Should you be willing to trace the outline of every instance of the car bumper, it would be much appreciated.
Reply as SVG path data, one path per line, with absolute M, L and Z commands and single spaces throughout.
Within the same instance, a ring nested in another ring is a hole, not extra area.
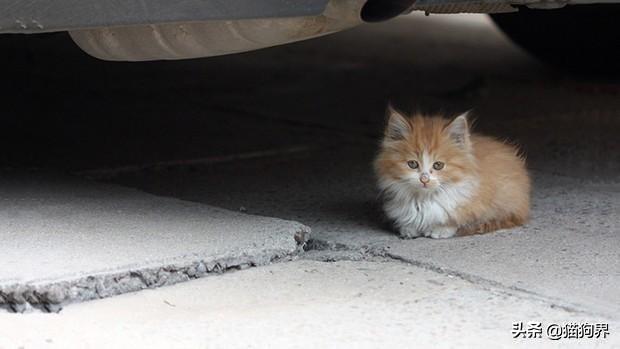
M 228 20 L 314 16 L 323 13 L 329 0 L 185 0 L 181 1 L 159 0 L 142 0 L 138 1 L 126 0 L 32 0 L 28 1 L 14 0 L 0 0 L 0 33 L 34 33 L 60 31 L 89 28 L 152 24 L 176 22 L 187 22 L 217 20 Z

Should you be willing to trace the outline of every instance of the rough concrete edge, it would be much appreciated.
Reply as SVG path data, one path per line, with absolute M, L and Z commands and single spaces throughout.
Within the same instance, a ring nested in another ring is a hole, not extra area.
M 100 273 L 94 275 L 80 276 L 54 281 L 32 282 L 24 284 L 16 284 L 0 287 L 0 308 L 12 312 L 25 312 L 29 311 L 58 312 L 68 304 L 110 297 L 121 294 L 170 285 L 233 270 L 240 270 L 255 266 L 265 265 L 275 262 L 292 258 L 304 251 L 304 247 L 309 238 L 310 228 L 299 223 L 298 230 L 293 233 L 295 247 L 291 249 L 266 249 L 252 255 L 245 253 L 216 256 L 199 256 L 177 260 L 172 263 L 168 262 L 158 266 L 151 263 L 149 267 Z
M 343 260 L 366 260 L 374 258 L 381 258 L 393 261 L 397 261 L 437 273 L 452 276 L 476 285 L 484 289 L 511 295 L 520 298 L 544 303 L 550 307 L 563 310 L 572 313 L 599 317 L 610 320 L 618 320 L 618 316 L 598 310 L 592 310 L 586 305 L 578 304 L 554 297 L 541 294 L 519 287 L 507 285 L 500 282 L 463 272 L 442 267 L 429 262 L 408 258 L 389 252 L 385 245 L 374 245 L 362 246 L 357 248 L 338 243 L 311 238 L 304 247 L 307 252 L 320 252 L 316 254 L 306 254 L 309 259 L 331 262 Z

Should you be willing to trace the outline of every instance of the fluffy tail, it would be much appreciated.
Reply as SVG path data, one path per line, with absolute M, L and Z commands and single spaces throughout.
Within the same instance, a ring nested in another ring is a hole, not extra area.
M 501 220 L 494 220 L 482 223 L 469 225 L 460 227 L 457 231 L 457 236 L 463 236 L 479 234 L 483 234 L 491 232 L 502 229 L 507 229 L 512 228 L 523 225 L 527 221 L 527 217 L 521 217 L 514 215 L 513 215 Z

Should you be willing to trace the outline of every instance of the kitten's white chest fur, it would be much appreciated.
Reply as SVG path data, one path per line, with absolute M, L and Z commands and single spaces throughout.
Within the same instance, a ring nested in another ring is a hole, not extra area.
M 415 193 L 407 183 L 379 183 L 385 193 L 384 209 L 387 216 L 393 220 L 401 235 L 409 238 L 423 236 L 435 238 L 447 238 L 455 235 L 458 227 L 450 225 L 450 217 L 459 206 L 466 204 L 473 194 L 477 184 L 474 180 L 465 180 L 459 184 L 435 190 L 431 193 Z

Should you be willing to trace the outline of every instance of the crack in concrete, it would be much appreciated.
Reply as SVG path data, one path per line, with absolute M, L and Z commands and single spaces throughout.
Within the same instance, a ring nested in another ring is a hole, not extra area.
M 34 310 L 38 310 L 46 312 L 59 312 L 67 304 L 110 297 L 116 295 L 169 285 L 217 274 L 278 262 L 291 260 L 302 252 L 306 242 L 299 243 L 299 234 L 297 234 L 298 248 L 292 252 L 284 250 L 266 250 L 260 255 L 223 256 L 212 258 L 203 258 L 191 261 L 180 261 L 162 266 L 87 276 L 70 280 L 46 282 L 41 281 L 24 284 L 14 284 L 0 288 L 0 308 L 13 312 L 24 312 Z
M 299 246 L 294 252 L 266 250 L 259 256 L 228 256 L 167 264 L 162 266 L 97 275 L 92 275 L 72 280 L 49 282 L 42 281 L 25 284 L 16 284 L 0 288 L 0 308 L 13 312 L 25 312 L 33 310 L 48 312 L 58 312 L 68 304 L 109 297 L 130 292 L 170 285 L 195 279 L 277 262 L 286 262 L 298 257 L 326 262 L 382 260 L 396 261 L 437 273 L 459 278 L 487 290 L 503 293 L 523 299 L 541 302 L 552 308 L 557 308 L 568 312 L 612 319 L 610 315 L 589 311 L 581 306 L 543 295 L 521 288 L 503 284 L 499 282 L 474 275 L 444 268 L 430 263 L 404 257 L 390 253 L 387 246 L 364 246 L 356 248 L 345 244 L 313 238 L 308 240 L 308 233 L 297 233 L 294 237 Z
M 539 302 L 544 304 L 552 308 L 560 309 L 566 312 L 590 316 L 596 316 L 611 320 L 615 318 L 611 315 L 593 311 L 586 309 L 583 305 L 573 304 L 560 299 L 540 294 L 529 290 L 514 286 L 506 285 L 502 283 L 475 275 L 445 268 L 426 262 L 408 258 L 390 253 L 385 246 L 363 246 L 359 248 L 355 248 L 347 245 L 318 239 L 310 239 L 305 249 L 306 253 L 314 251 L 319 252 L 319 254 L 304 256 L 309 259 L 319 260 L 325 262 L 372 260 L 380 259 L 399 262 L 440 274 L 458 278 L 489 291 L 500 292 L 500 293 L 517 297 L 521 299 Z

